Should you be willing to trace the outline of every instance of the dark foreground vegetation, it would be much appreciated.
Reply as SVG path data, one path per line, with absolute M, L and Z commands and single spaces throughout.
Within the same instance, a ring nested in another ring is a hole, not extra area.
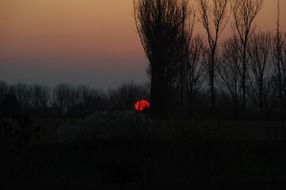
M 127 189 L 188 189 L 193 188 L 197 189 L 210 188 L 266 188 L 271 189 L 285 187 L 286 176 L 285 123 L 274 121 L 198 120 L 189 120 L 155 121 L 150 119 L 148 115 L 129 111 L 125 112 L 99 112 L 81 119 L 55 119 L 7 118 L 1 120 L 1 155 L 0 159 L 1 183 L 1 189 L 114 189 L 122 188 Z

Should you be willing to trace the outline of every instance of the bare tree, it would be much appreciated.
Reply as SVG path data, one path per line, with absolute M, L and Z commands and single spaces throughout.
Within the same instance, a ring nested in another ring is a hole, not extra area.
M 32 98 L 32 88 L 26 84 L 18 83 L 10 88 L 11 93 L 15 95 L 17 100 L 19 103 L 22 109 L 26 111 L 30 107 Z
M 63 115 L 68 114 L 77 104 L 80 99 L 79 98 L 79 94 L 77 90 L 73 87 L 67 84 L 61 84 L 57 86 L 56 86 L 53 91 L 53 103 L 54 103 L 56 107 L 58 107 Z
M 87 113 L 92 113 L 96 111 L 102 111 L 107 109 L 107 102 L 108 98 L 106 93 L 102 90 L 90 89 L 89 93 L 84 95 L 84 104 L 86 109 L 87 107 Z
M 274 78 L 276 90 L 278 95 L 279 101 L 280 112 L 283 119 L 285 117 L 284 115 L 286 112 L 286 44 L 285 46 L 286 33 L 284 40 L 280 29 L 280 1 L 278 0 L 277 3 L 277 24 L 276 33 L 274 37 L 274 42 L 272 48 L 272 59 L 274 70 Z
M 283 38 L 281 33 L 279 32 L 274 38 L 272 56 L 274 71 L 275 86 L 277 91 L 280 104 L 281 113 L 284 114 L 286 111 L 286 35 L 285 33 L 285 38 Z
M 135 102 L 141 99 L 148 99 L 148 94 L 145 89 L 144 86 L 134 84 L 133 82 L 129 83 L 125 83 L 120 86 L 116 89 L 112 90 L 109 90 L 109 100 L 111 109 L 125 110 L 129 110 L 133 109 L 133 106 Z
M 209 59 L 207 63 L 207 67 L 209 78 L 209 82 L 211 106 L 211 110 L 214 111 L 215 109 L 215 72 L 216 62 L 217 50 L 219 39 L 228 22 L 229 18 L 229 12 L 228 10 L 229 0 L 197 0 L 198 4 L 198 10 L 200 18 L 200 21 L 207 35 L 208 45 L 208 49 Z
M 189 112 L 193 112 L 194 102 L 194 97 L 195 99 L 197 93 L 200 89 L 205 79 L 202 66 L 204 61 L 205 61 L 205 48 L 202 40 L 200 36 L 196 36 L 195 38 L 190 41 L 189 54 L 189 61 L 187 65 L 186 66 L 186 91 L 188 103 Z
M 241 87 L 241 74 L 242 70 L 241 67 L 240 56 L 241 56 L 239 51 L 237 51 L 238 47 L 238 40 L 235 35 L 225 41 L 223 45 L 223 50 L 218 69 L 218 73 L 220 78 L 221 89 L 222 89 L 224 95 L 230 99 L 233 105 L 236 116 L 239 113 L 240 109 Z
M 68 104 L 66 96 L 67 98 L 69 91 L 69 86 L 65 84 L 61 84 L 57 86 L 53 89 L 53 102 L 54 106 L 56 106 L 61 112 L 61 114 L 63 114 L 67 112 L 67 104 Z
M 253 93 L 251 97 L 258 105 L 260 113 L 263 114 L 267 106 L 271 84 L 272 73 L 271 62 L 270 63 L 271 56 L 271 52 L 269 46 L 268 46 L 271 41 L 271 34 L 267 33 L 258 33 L 253 36 L 250 40 L 250 47 L 249 49 L 250 59 L 251 83 L 252 91 Z
M 247 53 L 247 49 L 249 44 L 249 40 L 255 29 L 255 27 L 254 22 L 255 18 L 261 9 L 263 4 L 264 0 L 234 0 L 232 5 L 232 9 L 234 21 L 234 31 L 237 36 L 239 40 L 240 48 L 238 48 L 238 51 L 241 51 L 242 73 L 242 106 L 243 112 L 245 112 L 246 106 L 246 88 L 247 66 L 248 58 Z
M 34 85 L 32 89 L 32 104 L 34 108 L 35 109 L 39 111 L 43 111 L 48 107 L 48 103 L 50 99 L 50 88 L 46 86 L 36 85 Z
M 70 89 L 70 93 L 68 97 L 67 96 L 68 100 L 68 113 L 73 114 L 74 114 L 75 110 L 77 105 L 80 104 L 79 91 L 75 87 L 71 86 Z
M 168 118 L 169 105 L 172 100 L 172 89 L 179 73 L 180 63 L 184 62 L 182 58 L 184 54 L 182 51 L 184 44 L 181 43 L 185 41 L 185 33 L 187 24 L 187 20 L 190 12 L 189 9 L 188 1 L 184 0 L 140 0 L 136 1 L 134 0 L 135 20 L 138 32 L 144 49 L 149 62 L 148 69 L 151 79 L 151 114 L 153 118 Z
M 180 96 L 180 108 L 181 116 L 184 117 L 186 107 L 184 106 L 186 105 L 185 101 L 185 97 L 184 95 L 189 92 L 185 92 L 185 90 L 188 91 L 188 75 L 192 73 L 189 73 L 189 70 L 192 69 L 190 62 L 193 57 L 189 57 L 199 52 L 195 52 L 192 54 L 191 50 L 192 51 L 198 51 L 195 48 L 196 45 L 199 45 L 194 43 L 199 41 L 193 39 L 193 32 L 195 24 L 195 10 L 190 7 L 189 9 L 182 9 L 183 13 L 181 14 L 188 16 L 187 22 L 185 17 L 182 17 L 182 22 L 180 22 L 184 25 L 180 28 L 182 29 L 180 36 L 181 34 L 181 50 L 180 48 L 181 55 L 179 80 Z M 184 12 L 189 11 L 189 14 Z
M 0 104 L 1 104 L 5 96 L 8 92 L 9 87 L 8 86 L 6 82 L 2 81 L 0 81 Z

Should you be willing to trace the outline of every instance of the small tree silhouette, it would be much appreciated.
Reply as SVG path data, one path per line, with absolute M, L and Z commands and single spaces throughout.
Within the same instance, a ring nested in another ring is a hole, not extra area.
M 33 109 L 37 112 L 43 113 L 47 109 L 50 98 L 50 88 L 45 86 L 38 85 L 34 85 L 32 89 L 32 103 Z
M 60 109 L 62 115 L 67 115 L 76 104 L 77 106 L 78 101 L 80 100 L 78 91 L 72 86 L 67 84 L 61 84 L 54 88 L 53 93 L 53 100 L 56 107 Z
M 276 33 L 274 38 L 274 42 L 272 46 L 272 59 L 274 70 L 274 78 L 275 86 L 278 96 L 279 101 L 280 113 L 282 118 L 285 118 L 286 108 L 286 87 L 285 89 L 286 83 L 286 44 L 285 46 L 286 33 L 284 39 L 282 33 L 280 30 L 280 1 L 278 0 L 277 3 L 277 24 Z
M 251 79 L 252 79 L 250 83 L 252 88 L 253 95 L 251 97 L 257 104 L 261 115 L 264 113 L 267 107 L 268 103 L 270 89 L 272 80 L 271 81 L 272 76 L 271 71 L 272 70 L 270 60 L 270 50 L 268 46 L 269 42 L 271 42 L 271 35 L 268 33 L 259 33 L 254 35 L 250 41 L 250 46 L 249 51 L 251 63 L 250 66 Z
M 206 66 L 209 78 L 210 100 L 211 106 L 211 110 L 214 114 L 215 106 L 215 80 L 216 74 L 215 70 L 217 66 L 217 51 L 219 39 L 228 22 L 229 18 L 228 13 L 228 8 L 229 0 L 197 0 L 198 6 L 198 10 L 201 23 L 207 35 L 208 45 L 208 61 L 206 62 Z
M 234 0 L 232 5 L 232 9 L 234 21 L 234 25 L 233 26 L 234 32 L 239 40 L 239 45 L 238 51 L 241 51 L 242 73 L 242 105 L 243 113 L 245 112 L 246 108 L 246 99 L 247 87 L 246 85 L 247 81 L 248 68 L 247 66 L 249 62 L 249 58 L 247 50 L 249 46 L 249 41 L 255 29 L 254 24 L 254 20 L 257 15 L 260 11 L 262 7 L 264 0 Z
M 229 39 L 226 40 L 223 45 L 222 55 L 220 59 L 220 63 L 218 68 L 218 72 L 220 84 L 220 88 L 223 93 L 232 103 L 232 105 L 234 109 L 234 114 L 237 115 L 239 114 L 241 101 L 242 88 L 241 87 L 241 78 L 242 66 L 240 60 L 239 62 L 240 56 L 240 52 L 237 51 L 238 47 L 238 40 L 235 35 Z
M 9 87 L 8 86 L 6 82 L 2 81 L 0 81 L 0 104 L 1 104 L 5 96 L 8 92 Z
M 187 111 L 192 114 L 192 113 L 194 106 L 194 100 L 196 97 L 198 92 L 201 88 L 205 79 L 205 74 L 203 70 L 203 63 L 205 60 L 205 55 L 206 49 L 200 36 L 197 36 L 192 39 L 191 39 L 189 47 L 189 60 L 186 66 L 186 89 L 188 110 Z
M 19 83 L 15 85 L 10 87 L 10 90 L 11 94 L 14 94 L 21 107 L 24 111 L 28 111 L 29 108 L 31 104 L 32 96 L 32 89 L 29 85 L 21 83 Z

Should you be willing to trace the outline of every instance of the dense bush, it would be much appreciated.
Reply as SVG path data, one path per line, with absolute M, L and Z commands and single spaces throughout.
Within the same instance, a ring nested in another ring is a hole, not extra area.
M 0 145 L 1 147 L 10 148 L 14 148 L 12 149 L 19 148 L 37 146 L 39 142 L 39 138 L 40 126 L 39 126 L 32 120 L 28 117 L 21 117 L 17 118 L 13 118 L 1 119 L 0 122 L 0 127 L 1 125 L 0 132 Z

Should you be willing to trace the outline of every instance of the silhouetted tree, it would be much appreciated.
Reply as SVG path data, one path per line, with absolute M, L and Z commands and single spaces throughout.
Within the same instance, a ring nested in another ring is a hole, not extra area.
M 68 100 L 67 110 L 69 115 L 71 116 L 75 115 L 77 112 L 77 107 L 80 103 L 79 93 L 75 87 L 71 86 L 70 88 L 70 92 L 67 98 Z
M 77 89 L 79 96 L 79 104 L 81 111 L 80 109 L 81 114 L 90 114 L 97 111 L 102 111 L 107 108 L 106 102 L 107 100 L 106 94 L 102 91 L 100 90 L 92 89 L 86 86 L 79 86 Z
M 218 72 L 220 81 L 220 88 L 223 92 L 223 93 L 232 103 L 235 112 L 233 114 L 238 115 L 240 107 L 240 101 L 242 92 L 241 85 L 241 80 L 242 66 L 240 60 L 240 52 L 236 49 L 238 49 L 238 40 L 235 35 L 225 41 L 223 45 L 221 58 L 220 59 L 220 63 L 218 68 Z
M 194 100 L 203 83 L 205 79 L 203 70 L 202 66 L 204 61 L 205 61 L 205 48 L 202 40 L 200 36 L 196 36 L 195 38 L 190 41 L 189 50 L 189 59 L 185 69 L 186 75 L 186 91 L 187 97 L 188 113 L 192 113 L 194 105 Z
M 259 110 L 262 115 L 267 107 L 267 105 L 269 97 L 271 84 L 272 80 L 272 75 L 271 70 L 272 72 L 271 64 L 270 59 L 271 61 L 271 51 L 269 47 L 269 44 L 271 44 L 271 35 L 268 33 L 258 33 L 253 36 L 250 40 L 250 47 L 249 49 L 250 59 L 251 83 L 252 90 L 253 94 L 252 93 L 251 97 L 258 105 Z
M 114 90 L 109 90 L 109 106 L 111 109 L 118 110 L 129 110 L 133 109 L 134 103 L 139 100 L 142 99 L 149 99 L 149 94 L 144 86 L 140 85 L 137 85 L 132 82 L 133 83 L 127 83 L 123 84 L 116 89 Z
M 176 82 L 180 67 L 179 66 L 182 59 L 182 41 L 184 41 L 183 37 L 185 33 L 185 29 L 189 15 L 189 8 L 187 0 L 139 0 L 134 2 L 135 20 L 137 28 L 141 41 L 149 62 L 149 71 L 151 79 L 151 114 L 153 118 L 169 118 L 169 112 L 170 110 L 169 105 L 172 101 L 172 90 L 175 82 Z
M 285 118 L 286 108 L 286 49 L 285 41 L 283 38 L 282 33 L 280 30 L 280 1 L 278 0 L 277 3 L 277 22 L 276 33 L 274 37 L 274 42 L 272 48 L 272 59 L 274 70 L 274 76 L 275 88 L 277 92 L 279 103 L 280 113 L 282 118 Z M 285 35 L 285 40 L 286 38 L 286 33 Z
M 188 74 L 192 74 L 187 71 L 192 68 L 190 63 L 191 59 L 189 54 L 194 55 L 190 53 L 193 49 L 196 44 L 191 44 L 198 41 L 193 40 L 193 32 L 195 24 L 195 11 L 190 7 L 186 6 L 185 9 L 182 9 L 183 13 L 181 14 L 186 15 L 185 17 L 182 17 L 182 21 L 181 22 L 182 26 L 181 28 L 182 30 L 180 34 L 181 42 L 181 47 L 179 51 L 177 51 L 181 53 L 180 67 L 179 74 L 179 78 L 180 98 L 180 107 L 181 117 L 184 117 L 186 109 L 185 94 L 187 93 L 188 81 Z M 188 17 L 190 19 L 186 19 L 186 16 Z M 185 12 L 189 10 L 189 13 Z
M 96 89 L 92 89 L 90 92 L 90 96 L 91 100 L 88 107 L 89 107 L 89 112 L 91 113 L 97 111 L 103 111 L 107 110 L 108 106 L 108 101 L 107 103 L 108 97 L 105 91 Z M 88 103 L 87 99 L 85 102 Z
M 82 111 L 82 114 L 87 114 L 91 112 L 90 109 L 91 104 L 92 106 L 92 99 L 91 90 L 88 86 L 82 85 L 80 86 L 78 86 L 77 89 L 79 96 L 79 104 L 80 104 L 78 108 L 81 113 Z
M 272 59 L 274 70 L 274 77 L 275 85 L 277 93 L 279 100 L 280 108 L 280 112 L 284 115 L 286 112 L 286 42 L 286 35 L 285 33 L 285 38 L 283 38 L 281 33 L 280 32 L 275 36 L 272 50 Z
M 0 81 L 0 106 L 5 96 L 8 92 L 9 88 L 6 82 L 2 81 Z
M 15 95 L 22 109 L 26 111 L 30 108 L 32 99 L 32 89 L 31 87 L 27 85 L 22 83 L 18 83 L 10 88 L 11 93 Z
M 248 69 L 247 66 L 249 62 L 249 58 L 247 55 L 247 51 L 249 44 L 249 40 L 254 31 L 255 27 L 254 26 L 254 20 L 257 15 L 261 9 L 263 4 L 263 0 L 234 0 L 232 5 L 232 9 L 234 21 L 234 32 L 239 40 L 239 43 L 240 47 L 236 50 L 241 51 L 242 73 L 242 105 L 243 113 L 245 112 L 246 106 L 246 96 L 247 88 L 246 84 L 247 72 Z
M 63 114 L 67 112 L 67 98 L 66 100 L 67 95 L 69 92 L 69 86 L 65 84 L 61 84 L 57 86 L 53 89 L 53 102 L 54 106 L 56 106 L 61 112 L 61 114 Z
M 46 86 L 34 85 L 32 88 L 32 101 L 33 109 L 38 112 L 43 112 L 47 109 L 50 98 L 50 88 Z
M 79 95 L 75 88 L 67 84 L 61 84 L 57 86 L 56 86 L 53 91 L 53 102 L 57 108 L 59 108 L 62 114 L 65 115 L 69 114 L 70 112 L 73 108 L 78 103 L 79 99 Z
M 217 51 L 219 39 L 228 22 L 229 18 L 229 13 L 228 8 L 229 0 L 197 0 L 198 6 L 198 12 L 200 17 L 200 21 L 207 35 L 208 47 L 208 60 L 206 66 L 208 72 L 209 80 L 210 97 L 211 109 L 213 113 L 215 109 L 215 80 L 216 74 L 215 70 L 217 61 Z

